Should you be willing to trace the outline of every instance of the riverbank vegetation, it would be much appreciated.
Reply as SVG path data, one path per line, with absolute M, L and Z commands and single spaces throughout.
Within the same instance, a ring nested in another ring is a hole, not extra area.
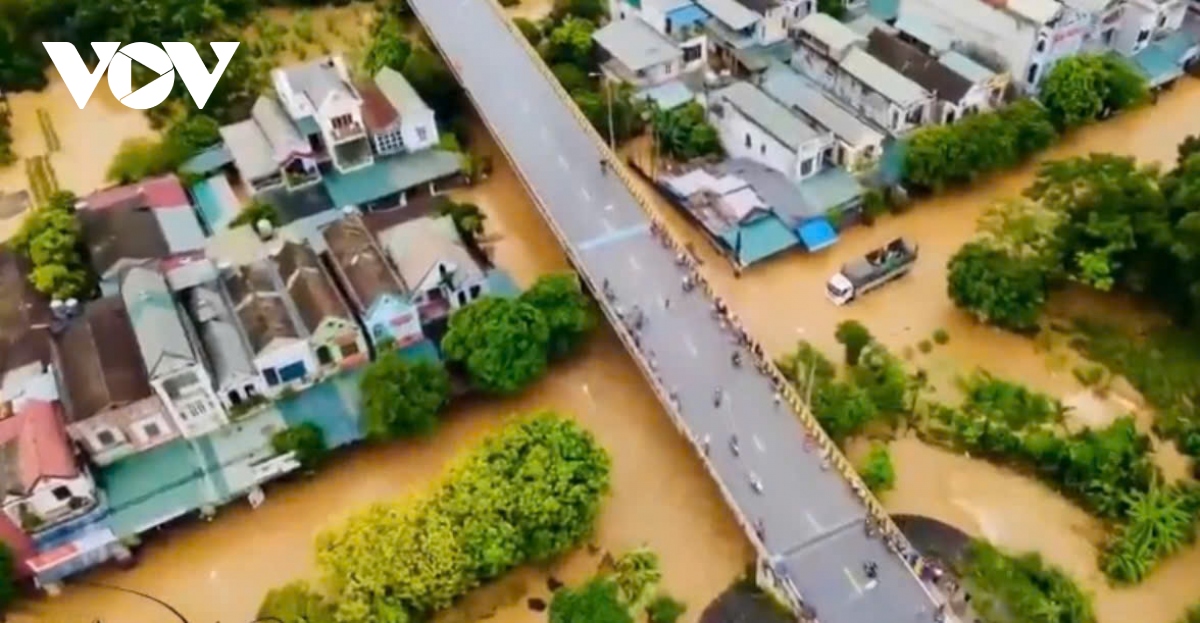
M 1021 99 L 997 110 L 968 116 L 952 124 L 926 126 L 915 131 L 904 150 L 904 183 L 916 191 L 939 192 L 951 187 L 970 183 L 990 173 L 1015 167 L 1052 145 L 1061 133 L 1095 121 L 1114 112 L 1136 106 L 1147 99 L 1147 85 L 1144 77 L 1127 61 L 1114 55 L 1080 54 L 1071 57 L 1056 65 L 1045 78 L 1039 93 L 1039 100 Z
M 318 537 L 317 557 L 336 602 L 338 620 L 347 623 L 418 619 L 446 606 L 472 588 L 522 563 L 543 561 L 574 548 L 592 533 L 611 475 L 608 455 L 589 433 L 570 420 L 548 411 L 515 421 L 473 451 L 427 496 L 376 505 Z
M 32 267 L 29 276 L 30 282 L 38 292 L 55 299 L 62 300 L 87 298 L 94 292 L 96 279 L 86 259 L 86 254 L 81 237 L 81 227 L 74 214 L 76 198 L 72 193 L 58 192 L 49 197 L 47 201 L 30 212 L 17 233 L 9 242 L 13 250 L 28 260 Z
M 652 623 L 674 623 L 686 610 L 686 605 L 658 589 L 662 579 L 661 567 L 657 554 L 643 548 L 628 552 L 604 565 L 594 577 L 577 588 L 564 587 L 555 591 L 549 609 L 550 623 L 632 623 L 643 620 L 643 614 Z
M 1061 570 L 1044 562 L 1038 554 L 1011 556 L 982 541 L 971 542 L 960 571 L 966 585 L 975 597 L 971 604 L 985 623 L 1095 623 L 1096 619 L 1090 595 L 1084 592 Z

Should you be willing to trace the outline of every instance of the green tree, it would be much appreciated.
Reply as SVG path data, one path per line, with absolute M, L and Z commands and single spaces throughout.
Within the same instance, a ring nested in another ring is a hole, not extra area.
M 463 101 L 462 91 L 453 74 L 438 55 L 422 47 L 417 47 L 409 53 L 401 70 L 402 74 L 444 122 L 454 118 L 460 112 Z
M 633 623 L 633 618 L 624 604 L 620 601 L 617 584 L 608 578 L 596 577 L 577 589 L 565 588 L 555 592 L 549 608 L 549 623 Z
M 381 69 L 388 68 L 398 71 L 403 69 L 412 51 L 412 47 L 408 40 L 404 22 L 396 15 L 392 13 L 386 13 L 373 24 L 368 50 L 363 61 L 364 68 L 368 74 L 372 75 Z
M 873 336 L 865 326 L 854 320 L 841 321 L 837 326 L 835 336 L 838 342 L 844 346 L 844 356 L 846 364 L 853 366 L 857 365 L 862 352 L 873 340 Z
M 1200 154 L 1200 134 L 1188 136 L 1177 146 L 1177 156 L 1176 165 L 1181 168 L 1187 160 L 1194 154 Z
M 562 63 L 574 65 L 585 71 L 590 71 L 594 68 L 593 49 L 594 43 L 592 37 L 596 29 L 595 23 L 586 19 L 567 17 L 551 30 L 544 43 L 543 56 L 551 66 Z
M 626 553 L 617 558 L 614 564 L 614 580 L 624 603 L 634 605 L 643 603 L 654 590 L 662 579 L 662 573 L 658 556 L 652 550 L 641 548 Z
M 551 66 L 551 71 L 566 91 L 574 97 L 576 93 L 587 93 L 596 91 L 596 85 L 585 69 L 570 63 L 558 63 Z
M 1099 57 L 1100 71 L 1104 88 L 1103 101 L 1106 108 L 1113 110 L 1122 110 L 1142 104 L 1148 99 L 1148 88 L 1145 75 L 1126 58 L 1113 54 L 1106 54 Z
M 682 602 L 666 594 L 660 594 L 647 606 L 646 610 L 650 623 L 675 623 L 686 611 L 686 605 Z
M 1088 156 L 1044 163 L 1026 195 L 1062 216 L 1055 234 L 1062 244 L 1065 272 L 1069 278 L 1094 288 L 1106 291 L 1121 283 L 1128 284 L 1144 283 L 1157 276 L 1152 274 L 1139 274 L 1133 270 L 1136 251 L 1154 249 L 1170 237 L 1171 226 L 1156 169 L 1149 167 L 1141 167 L 1131 158 L 1107 154 L 1095 154 Z
M 891 490 L 895 485 L 895 472 L 892 462 L 890 453 L 886 445 L 876 443 L 872 445 L 870 450 L 864 459 L 858 471 L 863 481 L 871 491 L 877 494 Z
M 37 208 L 27 215 L 21 227 L 10 242 L 14 250 L 29 259 L 32 265 L 29 277 L 31 283 L 38 292 L 57 299 L 81 298 L 91 291 L 94 282 L 92 273 L 83 256 L 80 226 L 74 216 L 75 196 L 68 192 L 59 192 L 49 197 L 46 204 Z
M 449 376 L 441 364 L 408 361 L 396 350 L 388 350 L 368 366 L 360 381 L 364 429 L 368 437 L 375 439 L 393 439 L 428 434 L 437 428 L 439 414 L 448 402 L 450 386 Z
M 568 17 L 573 17 L 587 20 L 598 23 L 602 19 L 608 16 L 607 4 L 603 0 L 554 0 L 553 7 L 550 16 L 551 20 L 558 21 Z
M 1022 198 L 1015 198 L 995 203 L 989 207 L 980 218 L 977 226 L 981 243 L 1010 257 L 1028 261 L 1032 264 L 1042 267 L 1047 274 L 1052 276 L 1060 272 L 1062 259 L 1062 246 L 1057 234 L 1062 215 L 1045 207 L 1039 203 Z
M 492 393 L 509 394 L 519 391 L 540 377 L 546 370 L 550 341 L 550 330 L 546 319 L 539 310 L 524 301 L 485 296 L 461 308 L 451 316 L 448 330 L 442 341 L 443 352 L 449 362 L 462 366 L 476 387 Z
M 1062 569 L 1045 564 L 1038 554 L 1029 554 L 1018 557 L 1009 556 L 984 541 L 974 541 L 969 548 L 966 557 L 966 579 L 974 589 L 971 593 L 978 597 L 971 603 L 985 621 L 1003 620 L 1020 621 L 1024 623 L 1096 623 L 1091 596 L 1081 590 Z
M 817 387 L 814 393 L 812 408 L 818 422 L 833 442 L 839 445 L 861 432 L 870 423 L 878 417 L 879 411 L 868 393 L 851 383 L 833 381 Z
M 784 377 L 802 392 L 808 391 L 809 378 L 813 379 L 814 387 L 819 386 L 833 379 L 836 375 L 836 368 L 822 353 L 808 342 L 801 339 L 797 344 L 794 351 L 778 359 L 776 363 Z
M 15 572 L 17 562 L 11 549 L 6 543 L 0 542 L 0 614 L 7 612 L 9 608 L 16 599 L 19 593 Z
M 549 342 L 548 351 L 551 358 L 565 357 L 576 350 L 597 325 L 597 315 L 593 302 L 583 290 L 578 276 L 572 272 L 562 272 L 542 276 L 525 292 L 521 295 L 520 300 L 538 310 L 545 319 L 549 332 Z
M 827 14 L 840 21 L 845 17 L 847 12 L 844 0 L 818 0 L 817 7 L 819 12 Z
M 297 460 L 305 470 L 313 470 L 320 465 L 328 454 L 328 448 L 322 429 L 310 422 L 304 422 L 298 425 L 290 426 L 275 433 L 271 439 L 273 449 L 280 454 L 295 452 Z
M 667 111 L 659 110 L 655 112 L 653 126 L 656 139 L 663 153 L 679 160 L 688 160 L 713 155 L 719 155 L 723 152 L 716 129 L 708 122 L 704 108 L 698 103 L 692 102 Z
M 573 99 L 598 133 L 607 141 L 609 134 L 609 99 L 604 91 L 607 87 L 612 89 L 611 97 L 613 138 L 619 143 L 640 134 L 644 129 L 646 112 L 649 105 L 646 101 L 637 99 L 636 94 L 631 85 L 627 84 L 613 85 L 594 91 L 582 90 L 573 93 Z
M 1057 139 L 1058 134 L 1045 107 L 1034 99 L 1021 99 L 999 110 L 997 114 L 1003 124 L 1013 134 L 1013 144 L 1020 159 L 1024 159 L 1049 147 Z
M 950 258 L 947 268 L 947 293 L 955 305 L 969 312 L 982 321 L 1016 331 L 1027 331 L 1036 329 L 1047 299 L 1048 289 L 1045 269 L 1032 260 L 1015 257 L 976 240 L 966 244 Z
M 460 203 L 445 197 L 438 197 L 435 201 L 435 210 L 439 215 L 451 217 L 459 234 L 468 245 L 473 245 L 477 244 L 478 239 L 484 232 L 487 215 L 476 204 L 464 202 Z
M 150 138 L 131 138 L 122 141 L 106 172 L 106 179 L 121 184 L 127 184 L 168 172 L 171 168 L 165 156 L 163 145 L 160 141 Z
M 1178 623 L 1200 623 L 1200 603 L 1188 609 L 1184 616 L 1179 619 Z
M 858 363 L 852 369 L 853 382 L 865 391 L 871 401 L 882 415 L 894 416 L 906 412 L 910 407 L 908 398 L 911 387 L 911 383 L 902 363 L 878 343 L 873 342 L 864 349 Z
M 541 26 L 537 23 L 529 19 L 521 17 L 515 17 L 513 22 L 530 44 L 536 47 L 541 43 L 543 35 Z
M 1046 76 L 1040 88 L 1040 99 L 1046 107 L 1052 121 L 1060 129 L 1069 129 L 1081 126 L 1096 120 L 1106 110 L 1118 110 L 1136 105 L 1145 100 L 1147 93 L 1145 78 L 1127 61 L 1114 55 L 1080 54 L 1065 58 L 1057 63 Z
M 297 581 L 270 590 L 264 598 L 257 613 L 258 619 L 274 618 L 286 623 L 335 623 L 335 608 L 329 601 L 303 581 Z
M 282 220 L 278 209 L 273 205 L 255 198 L 251 199 L 250 203 L 243 207 L 236 217 L 231 220 L 228 225 L 230 229 L 243 226 L 257 226 L 260 221 L 266 220 L 273 226 L 279 226 Z
M 1126 494 L 1126 521 L 1112 537 L 1101 555 L 1100 566 L 1109 578 L 1121 584 L 1135 584 L 1143 581 L 1161 560 L 1179 551 L 1195 539 L 1197 515 L 1197 491 L 1187 486 L 1168 487 L 1157 483 L 1146 491 L 1136 491 Z

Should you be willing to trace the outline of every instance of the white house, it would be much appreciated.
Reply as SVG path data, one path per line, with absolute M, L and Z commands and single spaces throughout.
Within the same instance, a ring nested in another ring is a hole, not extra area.
M 934 120 L 941 123 L 951 123 L 967 115 L 991 109 L 1001 101 L 1002 92 L 993 88 L 993 80 L 989 77 L 981 77 L 973 81 L 942 63 L 939 59 L 904 41 L 897 35 L 878 29 L 869 34 L 866 50 L 869 54 L 897 72 L 902 74 L 934 96 L 936 104 Z
M 420 151 L 437 145 L 439 138 L 434 112 L 400 73 L 389 67 L 384 67 L 376 73 L 371 84 L 363 85 L 358 89 L 363 100 L 363 118 L 370 133 L 373 147 L 376 153 L 381 156 Z
M 3 510 L 12 521 L 29 533 L 41 530 L 85 513 L 94 507 L 97 501 L 95 485 L 88 471 L 76 462 L 73 450 L 59 415 L 57 404 L 43 401 L 27 401 L 19 412 L 5 411 L 0 418 L 0 485 L 3 489 Z
M 374 160 L 369 137 L 363 122 L 362 99 L 353 83 L 341 56 L 328 56 L 301 65 L 274 69 L 271 73 L 272 84 L 279 99 L 292 121 L 297 124 L 305 135 L 313 136 L 309 130 L 314 123 L 319 133 L 321 145 L 331 158 L 334 166 L 340 171 L 344 172 L 372 164 Z
M 247 265 L 226 270 L 222 280 L 230 296 L 234 311 L 249 345 L 255 368 L 264 379 L 266 395 L 274 396 L 286 389 L 298 389 L 315 381 L 319 367 L 309 344 L 307 333 L 302 326 L 272 262 L 267 258 Z
M 654 86 L 678 78 L 683 68 L 683 53 L 674 43 L 640 19 L 613 20 L 594 33 L 593 38 L 602 53 L 601 69 L 609 79 L 632 84 L 638 87 Z
M 1132 55 L 1144 50 L 1153 40 L 1179 30 L 1183 24 L 1188 8 L 1186 0 L 1125 0 L 1122 14 L 1112 47 L 1123 54 Z
M 308 245 L 286 241 L 272 256 L 286 291 L 308 335 L 310 346 L 322 371 L 344 370 L 364 364 L 370 359 L 367 342 L 357 322 L 338 292 L 315 252 Z
M 934 116 L 934 98 L 926 89 L 869 54 L 866 50 L 867 38 L 824 13 L 816 13 L 802 20 L 798 27 L 799 45 L 790 62 L 793 67 L 817 83 L 863 117 L 894 135 L 899 135 L 937 120 Z
M 762 76 L 760 86 L 762 90 L 814 126 L 832 133 L 836 141 L 833 163 L 851 170 L 869 166 L 881 157 L 886 136 L 883 131 L 862 120 L 820 89 L 816 84 L 789 67 L 781 64 L 773 64 Z
M 898 25 L 903 22 L 920 23 L 922 31 L 938 33 L 953 42 L 953 46 L 990 60 L 989 66 L 1001 67 L 1011 73 L 1014 83 L 1027 92 L 1034 92 L 1041 80 L 1056 62 L 1081 50 L 1091 30 L 1091 16 L 1053 0 L 1009 0 L 1005 2 L 978 0 L 902 0 L 899 9 Z
M 816 130 L 775 100 L 751 84 L 744 82 L 735 82 L 709 96 L 709 119 L 718 130 L 724 149 L 731 158 L 745 158 L 759 163 L 782 173 L 795 181 L 806 179 L 818 173 L 834 160 L 834 140 L 830 133 Z
M 639 19 L 659 33 L 672 40 L 682 53 L 682 72 L 688 72 L 701 69 L 707 65 L 708 47 L 708 39 L 705 24 L 711 16 L 693 0 L 619 0 L 610 0 L 610 14 L 614 20 Z
M 436 217 L 422 217 L 404 222 L 378 232 L 377 237 L 403 280 L 410 288 L 409 296 L 419 309 L 422 320 L 427 323 L 447 316 L 453 311 L 489 293 L 486 273 L 463 244 L 451 216 Z
M 121 277 L 121 295 L 133 327 L 139 351 L 151 385 L 162 401 L 169 415 L 184 436 L 190 438 L 204 435 L 228 424 L 228 417 L 220 399 L 215 395 L 213 382 L 204 364 L 200 346 L 188 323 L 183 322 L 182 311 L 174 299 L 163 275 L 154 265 L 142 265 L 129 268 Z
M 242 333 L 227 293 L 214 276 L 214 280 L 196 286 L 185 291 L 182 296 L 188 313 L 195 327 L 205 351 L 216 394 L 226 408 L 232 409 L 266 394 L 267 390 L 265 382 L 253 363 L 246 336 Z

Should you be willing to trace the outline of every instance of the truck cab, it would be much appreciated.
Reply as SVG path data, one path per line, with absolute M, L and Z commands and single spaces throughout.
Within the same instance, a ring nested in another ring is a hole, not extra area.
M 838 272 L 831 276 L 827 283 L 826 294 L 829 299 L 836 305 L 840 306 L 844 305 L 854 298 L 854 286 L 842 273 Z

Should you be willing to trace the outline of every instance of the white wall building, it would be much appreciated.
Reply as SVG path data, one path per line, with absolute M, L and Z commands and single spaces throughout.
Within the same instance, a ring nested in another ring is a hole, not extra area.
M 683 70 L 683 53 L 674 43 L 641 19 L 613 20 L 594 33 L 593 38 L 605 58 L 601 61 L 601 69 L 610 80 L 629 83 L 639 87 L 655 86 L 676 79 Z
M 76 462 L 70 442 L 59 417 L 57 403 L 27 401 L 19 412 L 5 414 L 0 420 L 0 484 L 3 510 L 16 525 L 31 533 L 84 513 L 94 507 L 97 501 L 94 482 L 87 470 Z
M 1141 51 L 1157 38 L 1179 30 L 1188 11 L 1186 0 L 1125 0 L 1123 11 L 1112 46 L 1116 50 L 1122 54 L 1131 55 Z
M 264 393 L 274 397 L 285 389 L 297 390 L 315 381 L 320 368 L 309 344 L 307 331 L 303 327 L 290 299 L 284 294 L 286 290 L 272 261 L 265 259 L 224 272 L 223 280 L 242 330 L 248 341 L 254 365 L 265 381 Z
M 629 0 L 610 0 L 610 14 L 614 20 L 639 19 L 659 33 L 673 41 L 682 53 L 682 72 L 689 72 L 701 69 L 707 65 L 708 47 L 708 39 L 705 23 L 711 16 L 693 0 L 641 0 L 639 7 Z
M 372 84 L 359 89 L 363 99 L 364 118 L 372 137 L 372 145 L 378 155 L 389 155 L 415 152 L 435 146 L 440 141 L 434 112 L 400 73 L 392 68 L 384 67 L 375 74 Z
M 409 285 L 411 301 L 418 307 L 422 320 L 427 323 L 441 318 L 487 294 L 490 290 L 486 274 L 464 245 L 451 218 L 444 216 L 435 218 L 423 217 L 404 222 L 378 232 L 378 239 L 403 281 Z
M 830 133 L 816 130 L 758 88 L 746 82 L 736 82 L 710 95 L 709 104 L 709 119 L 718 130 L 724 148 L 730 158 L 746 158 L 778 171 L 796 181 L 807 179 L 824 169 L 835 157 L 834 139 Z
M 339 56 L 328 56 L 305 64 L 272 70 L 271 79 L 277 95 L 291 119 L 304 130 L 305 123 L 314 123 L 319 130 L 322 142 L 337 170 L 344 172 L 372 164 L 374 160 L 362 113 L 362 99 L 351 80 L 343 59 Z

